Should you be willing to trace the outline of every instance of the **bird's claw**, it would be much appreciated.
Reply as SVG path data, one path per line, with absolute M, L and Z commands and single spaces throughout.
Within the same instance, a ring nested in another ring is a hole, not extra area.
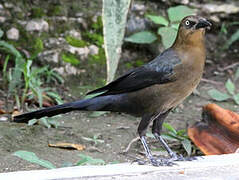
M 194 156 L 195 157 L 184 157 L 180 154 L 173 153 L 171 156 L 171 160 L 174 161 L 191 161 L 199 159 L 198 158 Z

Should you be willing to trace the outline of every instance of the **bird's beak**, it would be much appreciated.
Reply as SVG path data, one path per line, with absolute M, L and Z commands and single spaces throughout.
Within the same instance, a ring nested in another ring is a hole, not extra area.
M 195 28 L 197 29 L 201 28 L 205 28 L 210 29 L 210 28 L 212 25 L 210 22 L 205 19 L 200 19 Z

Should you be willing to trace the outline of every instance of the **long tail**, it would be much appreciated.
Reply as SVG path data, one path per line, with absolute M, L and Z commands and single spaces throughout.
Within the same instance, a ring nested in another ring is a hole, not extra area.
M 59 114 L 63 114 L 71 111 L 78 110 L 95 111 L 99 110 L 97 111 L 103 110 L 106 105 L 110 103 L 110 99 L 112 98 L 105 96 L 101 97 L 98 97 L 90 99 L 81 100 L 69 103 L 67 103 L 50 107 L 43 109 L 31 112 L 25 113 L 20 115 L 14 116 L 14 122 L 22 122 L 27 123 L 29 120 L 34 119 L 38 119 L 44 117 L 51 117 Z

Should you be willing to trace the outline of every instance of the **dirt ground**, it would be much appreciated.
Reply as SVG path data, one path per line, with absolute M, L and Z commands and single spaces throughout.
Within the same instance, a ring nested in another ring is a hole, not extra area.
M 29 126 L 25 124 L 20 124 L 9 122 L 0 122 L 0 172 L 6 172 L 23 170 L 44 169 L 41 166 L 27 162 L 13 155 L 14 151 L 22 150 L 34 152 L 39 158 L 50 161 L 57 167 L 62 167 L 68 165 L 73 165 L 80 160 L 78 154 L 82 153 L 83 154 L 102 159 L 107 163 L 118 161 L 119 162 L 128 162 L 135 159 L 129 156 L 142 158 L 143 147 L 139 141 L 133 144 L 128 154 L 128 155 L 121 154 L 131 140 L 137 136 L 137 126 L 140 119 L 125 114 L 113 113 L 108 113 L 98 117 L 91 117 L 92 113 L 90 112 L 74 112 L 60 116 L 56 119 L 60 122 L 60 128 L 47 128 L 42 125 Z M 186 99 L 183 104 L 178 107 L 175 111 L 168 116 L 166 122 L 168 122 L 178 129 L 186 128 L 189 125 L 201 119 L 201 114 L 202 106 L 208 103 L 212 102 L 209 98 L 206 92 L 215 85 L 210 83 L 201 82 L 198 88 L 200 95 L 195 94 Z M 48 147 L 48 143 L 56 143 L 59 142 L 67 142 L 86 145 L 86 149 L 82 151 L 53 148 Z M 83 139 L 82 137 L 92 137 L 95 135 L 99 135 L 99 139 L 104 140 L 104 143 L 99 143 L 96 145 Z M 238 111 L 238 107 L 231 102 L 218 103 L 217 104 L 235 111 Z M 216 76 L 210 80 L 225 81 L 226 77 L 222 76 Z M 154 139 L 149 139 L 151 147 L 158 147 Z M 211 71 L 210 66 L 206 71 Z

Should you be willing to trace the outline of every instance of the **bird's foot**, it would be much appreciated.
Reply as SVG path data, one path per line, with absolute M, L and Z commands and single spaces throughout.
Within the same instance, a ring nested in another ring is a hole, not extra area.
M 180 154 L 176 154 L 174 151 L 171 155 L 170 153 L 171 158 L 169 158 L 173 161 L 190 161 L 195 160 L 198 158 L 196 157 L 184 157 Z
M 174 163 L 172 159 L 162 158 L 156 159 L 158 158 L 150 157 L 149 160 L 152 165 L 155 166 L 159 167 L 160 166 L 172 166 L 176 164 L 177 163 Z M 139 165 L 144 165 L 148 162 L 140 159 L 139 159 L 137 161 Z

